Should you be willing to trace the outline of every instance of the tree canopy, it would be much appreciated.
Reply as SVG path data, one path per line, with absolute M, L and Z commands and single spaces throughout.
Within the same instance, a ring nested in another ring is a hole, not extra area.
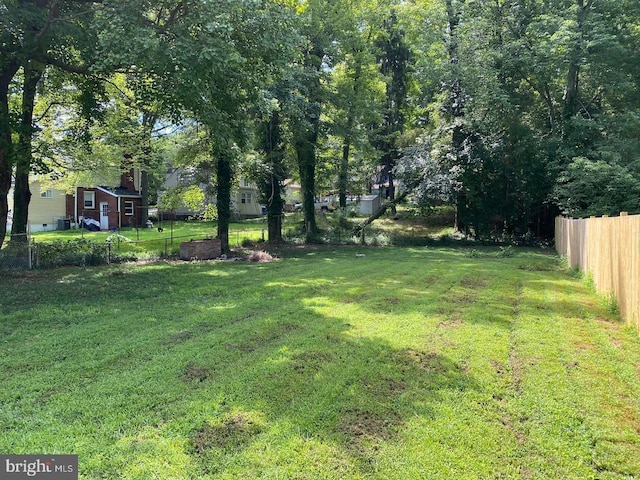
M 640 214 L 640 96 L 640 4 L 634 0 L 517 0 L 488 2 L 473 0 L 232 0 L 225 2 L 174 0 L 147 2 L 72 0 L 7 0 L 0 5 L 0 246 L 6 235 L 9 188 L 14 185 L 13 234 L 27 231 L 30 173 L 52 171 L 58 176 L 116 166 L 125 157 L 148 174 L 158 162 L 153 141 L 158 126 L 174 125 L 182 135 L 189 130 L 179 125 L 197 125 L 206 134 L 193 167 L 205 164 L 218 200 L 219 234 L 226 249 L 231 187 L 241 159 L 250 153 L 263 164 L 253 169 L 270 217 L 270 238 L 279 239 L 277 219 L 283 207 L 282 186 L 286 176 L 294 176 L 301 182 L 305 226 L 309 240 L 317 235 L 314 202 L 317 195 L 336 191 L 344 208 L 348 192 L 365 192 L 375 177 L 385 176 L 393 200 L 395 178 L 412 191 L 406 196 L 422 208 L 448 203 L 455 207 L 457 228 L 475 237 L 549 235 L 554 215 L 610 215 L 622 210 Z

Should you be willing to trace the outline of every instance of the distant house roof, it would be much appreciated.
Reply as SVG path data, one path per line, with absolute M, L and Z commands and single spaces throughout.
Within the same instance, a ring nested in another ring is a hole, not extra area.
M 289 178 L 290 179 L 286 179 L 283 181 L 283 185 L 288 186 L 292 188 L 301 188 L 300 184 Z
M 115 188 L 103 186 L 99 186 L 95 187 L 106 193 L 115 197 L 131 197 L 140 198 L 141 196 L 139 192 L 122 187 L 115 187 Z

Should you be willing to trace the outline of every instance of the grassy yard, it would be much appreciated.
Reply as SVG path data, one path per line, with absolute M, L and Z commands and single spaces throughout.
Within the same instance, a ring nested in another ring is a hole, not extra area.
M 373 248 L 347 247 L 289 250 L 273 263 L 225 262 L 184 263 L 174 262 L 89 268 L 72 268 L 3 274 L 0 279 L 0 453 L 78 453 L 81 478 L 126 479 L 362 479 L 620 479 L 640 476 L 640 338 L 616 318 L 615 311 L 548 253 L 517 249 L 512 257 L 497 249 Z
M 150 228 L 138 229 L 130 227 L 121 228 L 117 232 L 107 231 L 92 232 L 85 229 L 74 229 L 63 231 L 59 230 L 35 233 L 30 236 L 37 242 L 50 242 L 83 239 L 91 242 L 102 243 L 109 241 L 113 243 L 115 252 L 123 253 L 130 252 L 140 254 L 161 254 L 176 255 L 179 251 L 179 244 L 190 239 L 202 239 L 208 237 L 215 237 L 217 233 L 217 225 L 213 222 L 187 221 L 165 221 Z M 239 245 L 245 240 L 257 241 L 266 238 L 266 217 L 254 220 L 232 223 L 230 227 L 229 240 L 231 246 Z M 161 231 L 158 230 L 157 226 L 161 226 Z

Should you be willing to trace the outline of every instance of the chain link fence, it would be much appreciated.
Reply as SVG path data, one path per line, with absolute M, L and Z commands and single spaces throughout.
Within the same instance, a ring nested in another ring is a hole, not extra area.
M 28 234 L 8 235 L 4 246 L 0 251 L 0 270 L 26 270 L 38 268 L 49 268 L 63 266 L 86 266 L 108 264 L 115 258 L 112 252 L 113 246 L 109 243 L 101 243 L 80 239 L 63 242 L 36 242 L 29 238 Z
M 106 241 L 98 242 L 83 238 L 79 238 L 49 242 L 38 242 L 26 235 L 7 236 L 4 247 L 0 250 L 0 270 L 20 270 L 54 268 L 64 266 L 94 266 L 153 258 L 171 258 L 179 256 L 179 242 L 197 239 L 193 235 L 187 236 L 173 236 L 162 239 L 135 241 L 118 234 L 114 234 Z M 241 246 L 246 242 L 264 241 L 265 231 L 235 231 L 230 234 L 229 245 Z
M 32 261 L 32 257 L 30 240 L 28 234 L 21 234 L 19 235 L 7 235 L 5 240 L 6 246 L 0 250 L 0 269 L 9 269 L 24 270 L 33 268 Z

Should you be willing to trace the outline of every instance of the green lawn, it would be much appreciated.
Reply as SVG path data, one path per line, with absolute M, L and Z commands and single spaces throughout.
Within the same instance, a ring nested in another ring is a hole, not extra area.
M 180 262 L 3 273 L 0 282 L 0 453 L 78 453 L 81 478 L 128 479 L 290 479 L 499 479 L 619 479 L 640 476 L 640 338 L 552 254 L 518 249 L 512 257 L 497 249 L 373 248 L 345 247 L 289 250 L 273 263 L 225 262 Z
M 217 226 L 215 222 L 187 221 L 165 222 L 160 223 L 156 222 L 154 228 L 135 228 L 129 227 L 121 228 L 117 232 L 109 231 L 92 232 L 85 229 L 73 229 L 64 231 L 58 230 L 31 234 L 32 239 L 37 242 L 45 242 L 65 241 L 81 239 L 102 244 L 110 240 L 114 246 L 114 252 L 119 253 L 133 252 L 142 255 L 156 254 L 177 255 L 180 243 L 192 239 L 202 239 L 208 237 L 215 237 L 217 233 Z M 254 220 L 232 223 L 230 227 L 229 240 L 231 246 L 241 245 L 244 240 L 258 241 L 267 237 L 266 217 Z M 160 225 L 162 231 L 157 230 Z

